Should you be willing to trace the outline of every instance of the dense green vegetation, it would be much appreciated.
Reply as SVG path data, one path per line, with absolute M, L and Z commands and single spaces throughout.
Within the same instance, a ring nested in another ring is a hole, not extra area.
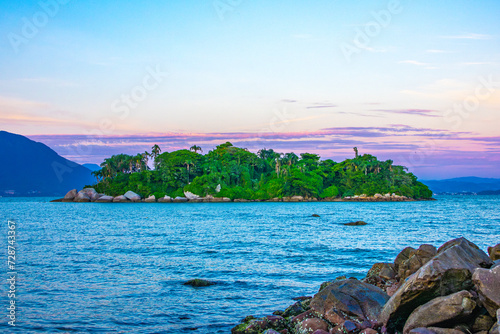
M 299 156 L 293 153 L 278 153 L 271 149 L 262 149 L 256 154 L 227 142 L 204 155 L 200 147 L 196 146 L 168 153 L 162 153 L 157 145 L 153 146 L 151 154 L 147 152 L 133 156 L 122 154 L 106 159 L 101 165 L 101 170 L 93 172 L 99 182 L 93 187 L 99 192 L 114 196 L 121 195 L 130 189 L 144 197 L 154 194 L 158 198 L 167 195 L 172 197 L 183 196 L 185 190 L 200 196 L 211 195 L 236 199 L 267 199 L 298 195 L 310 198 L 322 198 L 343 197 L 364 194 L 371 197 L 375 194 L 395 193 L 399 195 L 415 198 L 431 198 L 432 192 L 411 173 L 408 173 L 406 167 L 394 165 L 392 160 L 381 161 L 369 154 L 359 155 L 355 147 L 355 158 L 338 163 L 331 160 L 321 160 L 317 154 L 304 153 Z M 153 160 L 153 171 L 148 166 L 148 158 Z

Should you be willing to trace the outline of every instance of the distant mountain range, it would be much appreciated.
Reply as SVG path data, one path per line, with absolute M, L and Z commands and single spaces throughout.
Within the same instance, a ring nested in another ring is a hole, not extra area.
M 449 193 L 476 193 L 480 195 L 491 195 L 500 193 L 500 179 L 491 178 L 469 177 L 459 177 L 461 178 L 456 178 L 441 180 L 421 180 L 421 182 L 425 184 L 436 194 Z
M 0 131 L 0 155 L 3 161 L 0 165 L 0 196 L 61 196 L 73 188 L 80 189 L 86 185 L 95 183 L 95 179 L 91 174 L 91 170 L 76 163 L 66 159 L 60 156 L 54 151 L 47 146 L 41 143 L 33 141 L 23 136 L 3 131 Z

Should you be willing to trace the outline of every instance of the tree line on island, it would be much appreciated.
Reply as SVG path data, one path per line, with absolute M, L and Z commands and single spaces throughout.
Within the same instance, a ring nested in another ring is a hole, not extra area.
M 369 154 L 358 155 L 358 149 L 354 147 L 355 157 L 338 163 L 330 159 L 322 160 L 318 154 L 303 153 L 298 156 L 293 153 L 279 153 L 271 149 L 261 149 L 255 154 L 246 149 L 233 146 L 229 141 L 204 155 L 202 149 L 195 145 L 188 149 L 162 153 L 158 145 L 152 146 L 151 153 L 145 152 L 134 156 L 125 154 L 115 155 L 107 159 L 100 165 L 101 169 L 93 172 L 97 182 L 93 187 L 100 193 L 116 196 L 131 190 L 144 197 L 154 195 L 157 199 L 166 195 L 173 197 L 184 196 L 184 192 L 190 192 L 202 197 L 208 195 L 233 199 L 262 200 L 295 196 L 320 199 L 340 197 L 344 198 L 363 194 L 367 196 L 389 193 L 416 199 L 432 198 L 432 192 L 403 166 L 394 165 L 392 160 L 380 161 L 374 156 Z M 153 162 L 153 170 L 148 165 L 150 157 Z

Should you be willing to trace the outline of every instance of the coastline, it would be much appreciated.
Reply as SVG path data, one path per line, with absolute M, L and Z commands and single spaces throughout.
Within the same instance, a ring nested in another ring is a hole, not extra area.
M 83 203 L 87 202 L 106 203 L 219 203 L 230 202 L 234 203 L 257 202 L 404 202 L 427 201 L 433 201 L 437 199 L 433 198 L 426 198 L 416 199 L 404 196 L 400 196 L 396 194 L 375 194 L 374 196 L 358 195 L 351 197 L 311 198 L 309 197 L 297 196 L 267 199 L 232 199 L 225 197 L 216 197 L 209 195 L 202 197 L 193 194 L 189 192 L 185 192 L 185 197 L 177 197 L 173 198 L 169 196 L 162 197 L 157 199 L 154 195 L 144 198 L 137 194 L 131 191 L 127 191 L 124 195 L 116 196 L 115 197 L 97 193 L 94 188 L 86 188 L 78 192 L 74 189 L 68 192 L 63 198 L 53 200 L 49 202 L 70 202 Z

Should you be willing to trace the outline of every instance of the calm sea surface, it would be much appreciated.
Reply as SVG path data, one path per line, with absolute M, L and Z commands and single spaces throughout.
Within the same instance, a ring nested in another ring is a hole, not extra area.
M 362 278 L 374 262 L 391 262 L 403 247 L 428 243 L 438 246 L 453 238 L 464 236 L 483 249 L 500 242 L 500 196 L 438 196 L 438 201 L 397 203 L 225 203 L 141 204 L 49 203 L 49 198 L 0 198 L 1 235 L 0 240 L 2 288 L 0 333 L 77 333 L 81 332 L 114 333 L 230 333 L 230 328 L 246 315 L 261 316 L 290 305 L 293 297 L 314 294 L 322 282 L 343 275 Z M 7 323 L 7 219 L 15 219 L 17 228 L 16 261 L 17 280 L 16 285 L 17 324 L 15 332 Z M 218 282 L 215 286 L 197 289 L 181 284 L 191 278 L 203 278 Z M 342 223 L 364 219 L 368 226 L 348 227 Z

